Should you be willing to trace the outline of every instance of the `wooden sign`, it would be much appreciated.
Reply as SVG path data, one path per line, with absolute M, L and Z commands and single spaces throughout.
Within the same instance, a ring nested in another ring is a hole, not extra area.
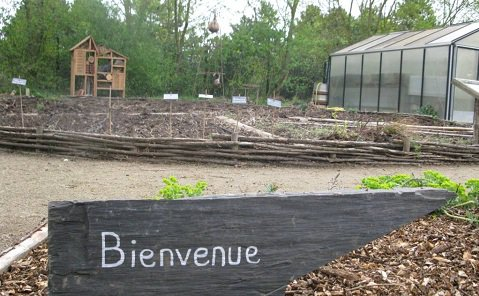
M 235 104 L 247 104 L 247 97 L 243 96 L 233 96 L 232 99 L 232 103 Z
M 49 295 L 284 295 L 284 289 L 288 282 L 327 263 L 335 258 L 386 234 L 402 225 L 427 214 L 441 206 L 453 194 L 442 190 L 426 189 L 410 190 L 399 191 L 335 192 L 303 194 L 251 196 L 222 196 L 166 201 L 136 200 L 81 202 L 50 202 L 49 207 Z
M 279 100 L 274 99 L 270 98 L 267 98 L 267 105 L 270 106 L 274 107 L 281 108 L 282 104 L 283 103 Z
M 164 100 L 178 100 L 179 97 L 178 94 L 164 94 L 163 97 Z
M 27 81 L 26 79 L 17 78 L 13 78 L 12 80 L 12 84 L 24 86 L 26 85 Z

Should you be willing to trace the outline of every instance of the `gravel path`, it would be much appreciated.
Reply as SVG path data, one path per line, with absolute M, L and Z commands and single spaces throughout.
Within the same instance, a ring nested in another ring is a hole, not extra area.
M 47 218 L 47 202 L 56 200 L 140 199 L 154 194 L 162 185 L 161 178 L 172 175 L 178 177 L 181 183 L 193 183 L 199 180 L 205 180 L 209 185 L 206 194 L 245 193 L 266 191 L 266 185 L 274 183 L 279 186 L 279 191 L 296 192 L 324 191 L 332 189 L 350 189 L 357 185 L 362 177 L 370 175 L 378 175 L 398 173 L 410 173 L 419 174 L 426 169 L 434 169 L 440 171 L 454 180 L 462 182 L 470 178 L 479 177 L 479 166 L 464 165 L 450 166 L 341 166 L 321 166 L 311 168 L 259 166 L 249 167 L 235 167 L 189 164 L 157 164 L 110 161 L 100 161 L 77 158 L 67 158 L 58 156 L 12 153 L 0 151 L 0 251 L 10 246 Z

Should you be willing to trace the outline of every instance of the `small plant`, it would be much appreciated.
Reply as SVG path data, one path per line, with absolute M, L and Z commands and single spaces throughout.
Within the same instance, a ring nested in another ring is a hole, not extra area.
M 432 170 L 424 171 L 422 178 L 417 178 L 413 175 L 401 174 L 390 176 L 366 177 L 361 180 L 361 185 L 357 188 L 368 189 L 390 189 L 404 187 L 416 188 L 419 187 L 427 187 L 444 189 L 453 192 L 457 195 L 455 199 L 449 201 L 441 210 L 446 215 L 452 218 L 467 221 L 467 222 L 479 224 L 479 216 L 470 210 L 479 208 L 479 179 L 471 179 L 462 184 L 452 181 L 441 173 Z
M 337 119 L 338 117 L 338 112 L 344 112 L 345 110 L 344 108 L 340 107 L 330 107 L 326 108 L 327 111 L 331 111 L 331 116 L 333 119 Z
M 393 123 L 389 124 L 385 124 L 382 129 L 383 133 L 389 136 L 395 137 L 393 136 L 398 136 L 402 137 L 407 135 L 406 127 L 404 125 L 396 123 Z
M 433 118 L 438 118 L 438 113 L 434 108 L 433 106 L 429 105 L 424 105 L 418 111 L 417 110 L 418 114 L 423 115 L 430 116 Z
M 42 102 L 38 102 L 35 107 L 35 108 L 38 112 L 42 112 L 45 108 L 45 106 Z
M 268 193 L 272 193 L 276 192 L 279 188 L 279 187 L 280 186 L 275 183 L 271 183 L 266 185 L 266 192 Z
M 203 195 L 204 190 L 207 188 L 207 183 L 203 181 L 197 182 L 194 186 L 190 185 L 183 185 L 179 184 L 177 178 L 173 176 L 169 176 L 171 177 L 161 179 L 165 185 L 156 195 L 151 198 L 157 200 L 164 199 L 171 200 L 178 199 L 186 197 L 192 197 L 199 196 Z

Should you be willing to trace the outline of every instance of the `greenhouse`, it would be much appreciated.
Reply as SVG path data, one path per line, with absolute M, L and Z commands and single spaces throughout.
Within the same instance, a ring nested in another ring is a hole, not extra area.
M 478 80 L 479 70 L 479 22 L 460 24 L 441 28 L 410 32 L 397 32 L 374 36 L 331 54 L 330 59 L 328 106 L 365 111 L 412 113 L 437 113 L 439 118 L 463 122 L 473 122 L 474 98 L 452 85 L 451 80 L 455 78 Z

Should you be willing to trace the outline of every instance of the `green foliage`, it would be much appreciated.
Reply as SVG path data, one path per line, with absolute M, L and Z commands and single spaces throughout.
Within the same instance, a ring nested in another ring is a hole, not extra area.
M 279 187 L 280 186 L 275 183 L 271 183 L 266 185 L 266 192 L 268 193 L 272 193 L 276 192 L 279 188 Z
M 180 0 L 128 0 L 118 1 L 96 0 L 15 0 L 7 10 L 0 8 L 0 91 L 11 91 L 11 77 L 26 78 L 33 93 L 58 94 L 68 94 L 70 75 L 70 48 L 88 35 L 92 36 L 96 41 L 128 56 L 127 81 L 127 95 L 132 96 L 160 96 L 166 92 L 179 92 L 183 96 L 196 96 L 205 90 L 216 95 L 224 94 L 219 87 L 213 87 L 211 73 L 224 70 L 224 86 L 228 96 L 241 90 L 242 84 L 259 84 L 261 97 L 268 97 L 274 93 L 288 99 L 296 97 L 303 101 L 309 101 L 314 83 L 324 79 L 323 68 L 331 53 L 374 34 L 387 33 L 396 30 L 420 30 L 435 27 L 437 23 L 431 0 L 405 0 L 394 4 L 378 1 L 364 1 L 359 4 L 359 15 L 350 15 L 349 4 L 333 3 L 327 10 L 318 5 L 301 6 L 301 16 L 289 19 L 298 0 L 281 1 L 277 3 L 264 0 L 247 2 L 254 15 L 244 15 L 229 34 L 209 34 L 203 20 L 190 18 L 208 1 Z M 442 15 L 449 16 L 447 20 L 438 23 L 453 23 L 456 17 L 467 14 L 443 11 Z M 460 6 L 463 12 L 478 4 L 473 1 Z M 223 29 L 227 22 L 218 14 L 218 21 Z M 286 11 L 278 11 L 278 5 L 287 7 Z
M 190 185 L 183 185 L 179 184 L 177 178 L 170 176 L 171 177 L 161 179 L 165 185 L 162 189 L 160 189 L 158 193 L 154 196 L 152 198 L 157 200 L 164 199 L 170 200 L 183 198 L 186 197 L 190 197 L 201 196 L 207 187 L 207 183 L 203 181 L 197 182 L 194 186 Z
M 418 110 L 418 114 L 434 117 L 432 118 L 438 118 L 438 113 L 434 108 L 433 106 L 429 105 L 424 105 Z
M 392 17 L 392 21 L 394 22 L 396 30 L 421 30 L 433 28 L 435 27 L 437 22 L 432 5 L 432 2 L 429 0 L 406 0 L 401 3 L 399 3 L 397 8 Z
M 453 192 L 457 195 L 455 199 L 452 200 L 441 210 L 447 215 L 453 218 L 459 219 L 474 223 L 479 223 L 479 217 L 467 209 L 479 207 L 479 179 L 471 179 L 466 181 L 464 185 L 453 181 L 439 172 L 431 170 L 423 171 L 423 178 L 417 178 L 413 175 L 401 174 L 390 176 L 366 177 L 361 180 L 361 185 L 357 188 L 364 189 L 390 189 L 406 187 L 414 188 L 421 187 L 427 187 L 443 189 Z M 450 211 L 456 208 L 461 208 L 465 210 L 460 215 L 452 215 Z
M 417 179 L 412 175 L 400 174 L 390 176 L 366 177 L 361 180 L 362 185 L 358 188 L 369 189 L 391 189 L 399 187 L 419 187 L 422 185 L 421 181 Z
M 38 112 L 42 112 L 44 110 L 45 106 L 42 102 L 37 102 L 35 108 Z

